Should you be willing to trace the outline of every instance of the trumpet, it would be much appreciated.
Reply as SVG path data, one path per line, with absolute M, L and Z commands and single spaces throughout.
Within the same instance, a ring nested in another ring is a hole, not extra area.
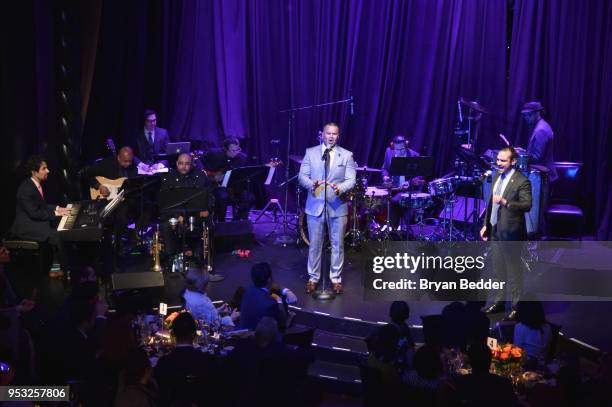
M 213 259 L 211 246 L 209 226 L 204 221 L 202 227 L 202 232 L 203 250 L 202 254 L 204 262 L 206 265 L 206 269 L 209 273 L 213 271 Z
M 163 268 L 161 264 L 160 255 L 162 248 L 159 237 L 159 224 L 158 224 L 154 235 L 154 239 L 153 243 L 151 247 L 151 254 L 153 258 L 153 264 L 152 271 L 157 272 L 163 272 Z

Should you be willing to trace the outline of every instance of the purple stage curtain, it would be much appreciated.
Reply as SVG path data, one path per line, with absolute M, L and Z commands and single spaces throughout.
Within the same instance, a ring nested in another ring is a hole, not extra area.
M 263 1 L 219 0 L 215 1 L 173 1 L 164 4 L 164 67 L 162 115 L 173 137 L 206 141 L 218 145 L 224 136 L 230 135 L 245 138 L 252 154 L 264 158 L 277 154 L 270 139 L 281 139 L 281 153 L 285 151 L 289 117 L 278 110 L 343 99 L 352 94 L 355 99 L 355 114 L 351 116 L 348 104 L 300 111 L 295 114 L 292 153 L 302 154 L 305 148 L 316 143 L 317 130 L 327 121 L 339 122 L 343 134 L 341 144 L 352 150 L 358 163 L 380 166 L 384 150 L 393 134 L 403 132 L 414 137 L 413 147 L 436 156 L 438 174 L 449 167 L 456 114 L 456 102 L 459 95 L 477 99 L 497 114 L 485 119 L 485 129 L 498 131 L 504 127 L 499 118 L 504 109 L 505 43 L 506 5 L 505 1 L 343 1 Z
M 574 161 L 583 162 L 584 202 L 589 223 L 598 225 L 598 239 L 610 239 L 612 235 L 610 214 L 612 209 L 610 162 L 612 155 L 610 136 L 612 125 L 612 2 L 593 0 L 583 2 L 550 0 L 516 0 L 515 8 L 508 93 L 508 134 L 512 136 L 516 145 L 526 145 L 528 136 L 526 126 L 520 115 L 521 106 L 527 101 L 540 100 L 545 107 L 545 118 L 551 125 L 555 134 L 555 160 L 560 161 Z

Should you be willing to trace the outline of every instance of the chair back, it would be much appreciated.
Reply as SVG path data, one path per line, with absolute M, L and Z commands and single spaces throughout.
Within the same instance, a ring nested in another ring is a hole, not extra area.
M 578 204 L 580 201 L 581 191 L 581 173 L 582 163 L 576 162 L 555 162 L 554 164 L 559 178 L 550 185 L 550 203 L 555 203 Z
M 425 316 L 420 316 L 423 324 L 423 329 L 424 343 L 432 345 L 443 345 L 445 342 L 444 334 L 445 332 L 444 320 L 442 315 L 429 315 Z

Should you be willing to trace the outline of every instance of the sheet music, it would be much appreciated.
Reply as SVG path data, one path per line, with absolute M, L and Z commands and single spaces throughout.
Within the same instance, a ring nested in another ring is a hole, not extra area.
M 232 170 L 228 170 L 225 174 L 221 185 L 223 187 L 227 187 L 227 185 L 229 181 L 231 174 Z
M 125 190 L 122 190 L 117 196 L 106 205 L 100 213 L 100 216 L 103 220 L 110 213 L 111 213 L 118 204 L 123 201 L 125 193 Z
M 148 167 L 145 165 L 141 165 L 139 164 L 137 168 L 138 172 L 137 171 L 138 175 L 152 175 L 160 173 L 168 173 L 169 169 L 162 164 L 158 163 Z
M 275 171 L 276 167 L 273 166 L 269 168 L 269 170 L 268 175 L 264 184 L 265 185 L 267 186 L 271 184 Z

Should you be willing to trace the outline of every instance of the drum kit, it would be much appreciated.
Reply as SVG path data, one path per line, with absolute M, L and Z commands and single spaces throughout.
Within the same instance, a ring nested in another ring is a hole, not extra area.
M 390 184 L 367 185 L 371 176 L 382 171 L 365 166 L 356 168 L 358 175 L 356 185 L 353 190 L 343 196 L 349 207 L 345 240 L 346 244 L 353 248 L 357 248 L 367 241 L 408 240 L 443 240 L 449 236 L 455 236 L 448 231 L 452 229 L 452 216 L 445 217 L 433 233 L 425 234 L 426 219 L 426 211 L 440 205 L 446 208 L 452 213 L 453 197 L 459 183 L 457 177 L 451 177 L 436 179 L 427 184 L 426 192 L 417 192 L 405 191 Z M 396 228 L 392 227 L 391 216 L 391 206 L 394 202 L 414 216 L 415 222 L 410 225 L 400 225 Z M 308 235 L 307 218 L 305 213 L 298 214 L 299 239 L 308 246 L 310 242 Z M 302 157 L 296 156 L 289 158 L 299 163 Z M 412 231 L 416 226 L 416 236 Z

